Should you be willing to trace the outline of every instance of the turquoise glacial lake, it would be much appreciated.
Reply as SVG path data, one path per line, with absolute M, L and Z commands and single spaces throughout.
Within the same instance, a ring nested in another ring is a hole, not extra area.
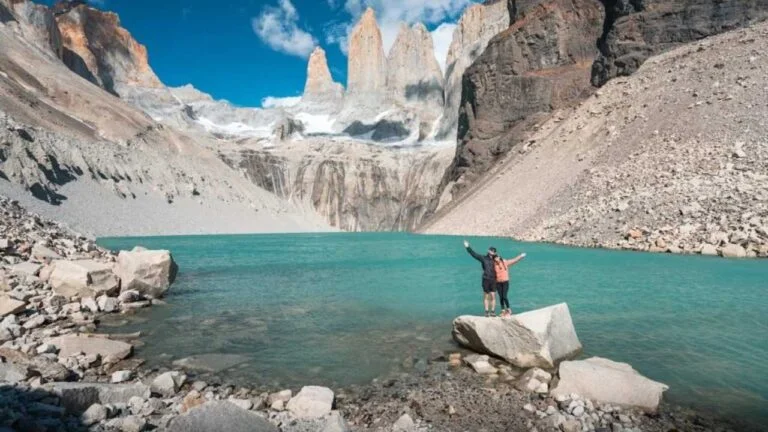
M 361 384 L 399 370 L 407 357 L 426 358 L 435 350 L 454 350 L 450 335 L 452 319 L 460 314 L 482 314 L 479 264 L 466 253 L 459 237 L 378 234 L 331 234 L 104 238 L 98 243 L 113 250 L 138 245 L 172 250 L 181 271 L 167 298 L 168 305 L 143 310 L 137 320 L 119 331 L 143 331 L 145 344 L 137 354 L 155 365 L 194 354 L 242 354 L 248 361 L 226 372 L 234 379 L 277 386 Z M 527 251 L 528 258 L 512 270 L 510 295 L 513 311 L 519 312 L 567 301 L 586 356 L 600 356 L 629 363 L 646 376 L 671 385 L 665 399 L 676 404 L 765 425 L 768 421 L 768 262 L 571 248 L 542 244 L 525 244 L 497 238 L 468 238 L 478 252 L 495 245 L 506 258 Z

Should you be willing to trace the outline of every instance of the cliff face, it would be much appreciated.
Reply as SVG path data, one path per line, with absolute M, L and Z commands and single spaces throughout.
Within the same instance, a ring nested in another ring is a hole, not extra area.
M 444 98 L 445 102 L 438 134 L 440 138 L 452 140 L 456 135 L 459 107 L 461 100 L 462 78 L 466 69 L 482 54 L 490 40 L 496 35 L 508 27 L 510 20 L 507 5 L 503 0 L 493 3 L 472 5 L 465 10 L 456 26 L 446 61 L 446 67 L 444 85 Z
M 147 49 L 135 40 L 127 30 L 122 27 L 118 16 L 110 12 L 104 12 L 79 3 L 58 6 L 56 20 L 63 39 L 63 60 L 71 70 L 97 85 L 112 93 L 119 94 L 122 86 L 132 87 L 161 88 L 162 84 L 149 65 Z
M 464 74 L 458 131 L 459 141 L 455 160 L 447 175 L 447 182 L 456 182 L 452 190 L 456 194 L 488 170 L 515 145 L 521 142 L 534 124 L 546 118 L 553 110 L 576 103 L 590 93 L 589 70 L 596 53 L 595 43 L 601 32 L 603 17 L 600 5 L 592 0 L 548 0 L 539 3 L 523 12 L 518 8 L 509 28 L 491 40 L 485 51 Z
M 223 160 L 246 175 L 253 183 L 297 205 L 304 205 L 316 210 L 331 226 L 348 231 L 369 231 L 412 230 L 421 223 L 428 212 L 429 203 L 438 191 L 440 179 L 452 156 L 451 149 L 405 152 L 356 143 L 314 140 L 286 143 L 273 149 L 254 149 L 244 150 L 233 148 L 221 152 Z
M 339 84 L 333 81 L 328 65 L 325 51 L 318 46 L 312 53 L 309 59 L 307 70 L 307 78 L 303 95 L 302 102 L 307 105 L 317 106 L 323 109 L 333 110 L 337 108 L 343 97 L 343 87 Z
M 442 72 L 435 56 L 432 37 L 424 25 L 419 23 L 411 27 L 403 24 L 388 57 L 387 62 L 388 67 L 387 86 L 390 98 L 396 102 L 416 107 L 431 114 L 432 120 L 436 119 L 443 105 L 443 79 Z
M 630 75 L 638 69 L 640 65 L 650 57 L 679 45 L 731 30 L 768 17 L 768 0 L 700 0 L 695 2 L 682 0 L 601 0 L 605 7 L 606 17 L 604 31 L 599 41 L 600 54 L 592 69 L 592 83 L 600 87 L 613 77 Z
M 377 23 L 374 11 L 369 8 L 355 27 L 349 37 L 348 68 L 348 81 L 347 90 L 350 101 L 357 104 L 380 104 L 386 96 L 387 66 L 380 29 Z

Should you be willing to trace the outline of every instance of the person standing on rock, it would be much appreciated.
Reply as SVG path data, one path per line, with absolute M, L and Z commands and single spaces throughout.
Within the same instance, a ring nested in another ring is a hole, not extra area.
M 494 257 L 494 263 L 496 279 L 496 288 L 498 293 L 501 306 L 501 318 L 509 318 L 512 314 L 508 298 L 509 284 L 509 268 L 515 265 L 525 258 L 526 254 L 524 253 L 511 260 L 505 260 L 497 254 Z
M 484 256 L 477 253 L 471 248 L 469 242 L 465 240 L 464 245 L 467 251 L 470 255 L 481 263 L 483 271 L 482 281 L 483 297 L 483 301 L 486 317 L 495 317 L 495 310 L 496 302 L 495 298 L 496 284 L 496 276 L 494 258 L 497 254 L 495 247 L 489 247 L 487 254 Z

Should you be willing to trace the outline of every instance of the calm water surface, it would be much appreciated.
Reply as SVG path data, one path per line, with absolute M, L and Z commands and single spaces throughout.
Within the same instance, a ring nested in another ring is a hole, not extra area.
M 460 238 L 398 234 L 309 234 L 291 235 L 113 238 L 100 240 L 101 245 L 114 249 L 140 246 L 170 249 L 181 267 L 180 274 L 167 299 L 170 305 L 143 311 L 143 320 L 124 329 L 144 331 L 146 344 L 138 354 L 154 364 L 195 354 L 220 353 L 245 355 L 248 361 L 226 372 L 233 378 L 271 384 L 296 386 L 311 383 L 335 386 L 364 383 L 398 369 L 407 357 L 424 358 L 434 350 L 451 349 L 451 319 L 461 314 L 482 313 L 479 264 L 465 253 Z M 525 251 L 529 257 L 512 271 L 511 303 L 514 311 L 523 311 L 567 301 L 586 355 L 596 355 L 630 363 L 642 373 L 670 385 L 668 401 L 768 425 L 768 379 L 764 373 L 768 356 L 768 261 L 738 261 L 709 258 L 567 248 L 549 245 L 516 243 L 507 239 L 469 238 L 478 251 L 495 245 L 505 257 Z

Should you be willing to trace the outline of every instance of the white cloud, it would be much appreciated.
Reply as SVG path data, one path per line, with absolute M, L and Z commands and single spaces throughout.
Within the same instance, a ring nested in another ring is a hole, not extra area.
M 269 96 L 264 98 L 263 97 L 261 104 L 263 108 L 285 108 L 294 106 L 300 103 L 301 99 L 301 96 L 291 97 L 275 97 Z
M 453 35 L 454 31 L 457 26 L 455 23 L 442 23 L 433 31 L 431 33 L 433 39 L 435 55 L 444 74 L 445 73 L 447 57 L 448 52 L 453 39 Z
M 343 37 L 339 37 L 341 27 L 333 27 L 331 33 L 326 27 L 326 43 L 338 43 L 342 51 L 346 53 L 347 36 L 364 11 L 370 6 L 375 10 L 382 35 L 385 52 L 389 51 L 395 40 L 399 31 L 401 22 L 412 24 L 420 22 L 428 25 L 432 25 L 455 21 L 462 11 L 477 0 L 346 0 L 344 8 L 352 16 L 352 21 L 344 28 L 345 32 Z M 437 36 L 444 37 L 447 29 L 443 28 L 440 33 L 433 33 L 433 37 Z M 440 62 L 444 63 L 444 55 L 436 53 Z M 439 43 L 435 42 L 437 49 Z M 440 49 L 443 46 L 441 41 Z
M 354 25 L 352 22 L 342 23 L 332 23 L 326 26 L 324 30 L 326 44 L 331 45 L 337 44 L 342 52 L 346 55 L 348 52 L 348 37 Z
M 299 27 L 299 17 L 298 12 L 290 0 L 278 0 L 279 7 L 266 6 L 260 15 L 252 20 L 252 28 L 262 41 L 273 49 L 287 54 L 307 58 L 317 44 L 317 40 L 309 33 Z

